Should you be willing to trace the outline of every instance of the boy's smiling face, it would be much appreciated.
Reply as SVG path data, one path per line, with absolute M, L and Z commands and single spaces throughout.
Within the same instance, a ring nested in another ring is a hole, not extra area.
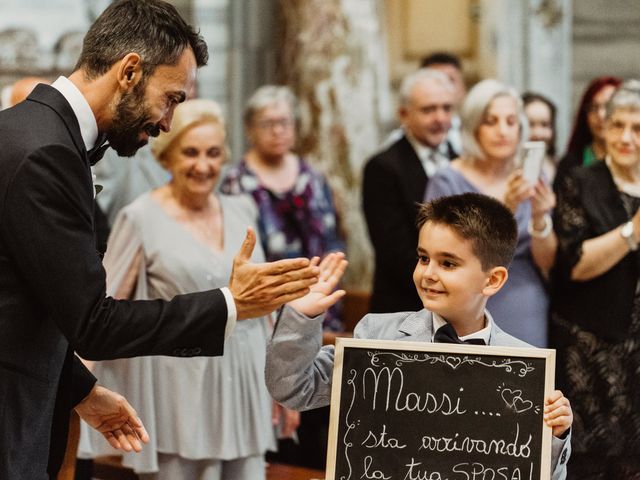
M 455 327 L 459 334 L 468 330 L 475 331 L 484 324 L 484 308 L 488 298 L 499 290 L 506 279 L 506 268 L 496 267 L 487 271 L 483 270 L 480 260 L 473 251 L 472 242 L 463 238 L 452 228 L 444 224 L 427 221 L 420 230 L 417 252 L 418 260 L 413 276 L 416 288 L 425 308 L 441 316 Z

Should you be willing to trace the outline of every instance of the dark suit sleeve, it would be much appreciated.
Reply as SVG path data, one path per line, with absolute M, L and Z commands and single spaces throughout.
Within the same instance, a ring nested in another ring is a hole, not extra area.
M 415 218 L 407 219 L 407 208 L 403 201 L 402 187 L 396 174 L 386 165 L 374 158 L 365 167 L 363 179 L 363 209 L 370 236 L 376 255 L 376 267 L 392 274 L 396 281 L 406 281 L 409 286 L 412 279 L 404 279 L 406 272 L 412 272 L 416 263 L 417 231 L 415 224 Z
M 105 273 L 95 246 L 93 219 L 93 194 L 89 168 L 77 152 L 62 145 L 54 145 L 36 151 L 24 160 L 9 183 L 5 204 L 4 230 L 12 233 L 6 239 L 11 256 L 16 259 L 18 269 L 45 314 L 51 316 L 74 349 L 85 359 L 99 360 L 144 355 L 162 355 L 185 356 L 222 354 L 227 311 L 223 294 L 219 290 L 176 296 L 172 301 L 117 301 L 105 295 Z
M 78 357 L 74 354 L 72 369 L 72 397 L 71 399 L 73 407 L 77 406 L 84 398 L 86 398 L 93 388 L 96 382 L 96 378 L 94 376 L 86 367 Z

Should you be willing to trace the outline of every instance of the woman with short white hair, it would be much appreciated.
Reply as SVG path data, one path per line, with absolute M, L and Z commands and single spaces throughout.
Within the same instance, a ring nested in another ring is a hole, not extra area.
M 267 261 L 302 256 L 310 258 L 314 256 L 322 257 L 331 251 L 344 251 L 344 243 L 338 233 L 337 217 L 332 192 L 325 178 L 294 151 L 298 119 L 297 99 L 287 86 L 265 85 L 256 90 L 247 102 L 244 114 L 245 129 L 250 147 L 238 164 L 229 169 L 221 185 L 221 191 L 228 194 L 246 193 L 253 198 L 259 210 L 259 230 Z M 332 332 L 344 330 L 336 308 L 328 312 L 324 325 L 325 329 Z
M 309 165 L 295 150 L 298 116 L 296 97 L 287 86 L 266 85 L 257 89 L 247 102 L 244 115 L 244 125 L 250 148 L 241 160 L 228 171 L 221 185 L 221 191 L 228 194 L 246 193 L 252 197 L 259 211 L 258 227 L 267 261 L 303 256 L 310 258 L 316 256 L 322 257 L 333 251 L 344 251 L 344 244 L 338 233 L 338 222 L 332 192 L 324 176 Z M 309 467 L 324 468 L 327 440 L 327 429 L 329 413 L 328 408 L 303 412 L 297 432 L 298 442 L 294 445 L 292 440 L 281 440 L 278 461 L 303 465 Z M 340 315 L 340 308 L 338 304 L 328 310 L 322 326 L 329 340 L 336 332 L 344 330 Z M 284 410 L 283 421 L 287 424 L 296 412 Z
M 542 176 L 532 185 L 525 179 L 519 166 L 520 147 L 526 137 L 527 121 L 524 115 L 522 101 L 516 90 L 492 79 L 480 82 L 470 90 L 461 108 L 463 154 L 446 168 L 439 171 L 429 182 L 425 199 L 429 200 L 440 197 L 468 192 L 478 192 L 499 199 L 514 213 L 518 226 L 518 244 L 515 257 L 509 269 L 509 279 L 502 291 L 489 300 L 488 307 L 498 325 L 512 335 L 538 347 L 545 347 L 548 342 L 548 309 L 549 301 L 544 278 L 553 264 L 557 243 L 553 230 L 550 213 L 555 204 L 555 197 L 546 180 Z
M 639 384 L 640 362 L 640 191 L 640 80 L 629 80 L 616 89 L 606 104 L 602 132 L 606 154 L 604 161 L 598 161 L 587 167 L 576 167 L 563 176 L 558 185 L 558 206 L 554 213 L 559 244 L 553 284 L 551 316 L 552 346 L 557 349 L 557 384 L 571 398 L 574 411 L 572 454 L 567 476 L 570 480 L 623 479 L 640 479 L 640 389 Z

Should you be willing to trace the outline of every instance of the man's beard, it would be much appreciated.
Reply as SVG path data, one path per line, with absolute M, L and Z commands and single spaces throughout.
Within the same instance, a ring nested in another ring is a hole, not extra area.
M 114 117 L 110 128 L 107 134 L 107 139 L 111 147 L 121 156 L 132 157 L 137 151 L 137 150 L 146 144 L 147 140 L 140 140 L 140 134 L 144 132 L 151 137 L 157 137 L 160 132 L 160 128 L 157 124 L 147 123 L 150 117 L 149 110 L 144 103 L 144 81 L 136 85 L 131 93 L 125 92 L 117 105 Z

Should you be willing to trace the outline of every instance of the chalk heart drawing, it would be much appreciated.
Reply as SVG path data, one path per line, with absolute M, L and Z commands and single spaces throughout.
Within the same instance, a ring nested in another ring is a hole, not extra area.
M 533 402 L 529 400 L 523 400 L 521 396 L 523 391 L 519 390 L 513 390 L 508 388 L 504 388 L 501 392 L 502 397 L 507 406 L 512 408 L 518 413 L 522 413 L 532 408 L 533 406 Z
M 521 390 L 514 390 L 507 388 L 503 388 L 501 392 L 501 395 L 507 406 L 512 407 L 513 407 L 515 398 L 521 398 L 522 392 Z
M 517 413 L 522 413 L 526 411 L 527 411 L 533 407 L 533 402 L 529 400 L 523 400 L 522 398 L 518 397 L 513 400 L 515 401 L 514 402 L 513 407 Z
M 447 357 L 446 362 L 449 366 L 451 366 L 454 370 L 460 365 L 462 361 L 460 357 Z

